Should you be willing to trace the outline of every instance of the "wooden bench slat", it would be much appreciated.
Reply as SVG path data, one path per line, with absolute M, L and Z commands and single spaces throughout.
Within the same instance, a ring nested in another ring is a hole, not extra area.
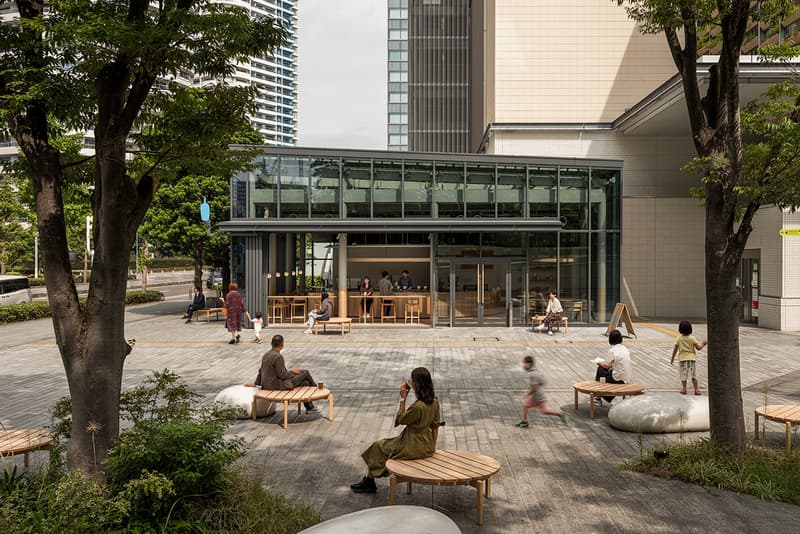
M 436 459 L 440 463 L 471 472 L 482 472 L 495 466 L 497 462 L 485 462 L 474 458 L 455 455 L 442 455 Z

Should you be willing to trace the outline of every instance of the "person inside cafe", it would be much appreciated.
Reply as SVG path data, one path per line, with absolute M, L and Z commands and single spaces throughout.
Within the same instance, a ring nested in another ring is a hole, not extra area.
M 620 331 L 616 329 L 609 334 L 609 340 L 610 348 L 606 359 L 599 358 L 595 360 L 597 367 L 595 380 L 613 384 L 630 383 L 632 374 L 630 354 L 629 350 L 622 345 L 623 337 Z M 607 402 L 611 402 L 615 397 L 604 397 Z
M 380 282 L 379 289 L 379 294 L 384 297 L 392 295 L 393 290 L 392 282 L 388 271 L 384 270 L 382 273 L 382 278 Z M 389 314 L 391 311 L 392 300 L 387 299 L 383 299 L 384 306 L 383 307 L 382 313 L 384 316 Z
M 412 290 L 413 286 L 413 282 L 409 274 L 409 270 L 403 270 L 400 278 L 398 282 L 398 287 L 400 291 L 408 291 Z
M 282 353 L 285 343 L 282 335 L 274 335 L 271 341 L 271 349 L 263 355 L 261 365 L 254 383 L 250 384 L 244 384 L 245 387 L 251 387 L 260 386 L 262 390 L 291 390 L 297 387 L 306 386 L 316 387 L 316 383 L 308 370 L 294 369 L 287 369 Z M 312 402 L 303 403 L 307 413 L 317 413 L 321 411 Z
M 361 309 L 363 313 L 363 319 L 369 319 L 373 301 L 372 296 L 374 292 L 374 289 L 368 276 L 364 276 L 360 286 L 359 292 L 362 297 Z

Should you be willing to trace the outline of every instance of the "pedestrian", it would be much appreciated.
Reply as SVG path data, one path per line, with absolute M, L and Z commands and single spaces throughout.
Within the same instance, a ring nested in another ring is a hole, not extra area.
M 235 344 L 240 341 L 241 321 L 242 315 L 247 312 L 245 304 L 242 297 L 238 291 L 238 284 L 232 281 L 229 285 L 229 291 L 225 298 L 224 305 L 226 312 L 226 327 L 232 336 L 228 344 Z
M 692 335 L 693 329 L 689 321 L 684 320 L 679 323 L 679 333 L 680 333 L 673 348 L 671 360 L 671 365 L 674 365 L 676 355 L 678 354 L 681 384 L 682 384 L 680 394 L 687 394 L 687 382 L 690 377 L 694 388 L 694 394 L 699 396 L 701 393 L 696 376 L 696 364 L 697 356 L 696 351 L 701 350 L 707 346 L 707 341 L 700 342 Z
M 254 343 L 262 343 L 262 337 L 261 333 L 263 326 L 263 320 L 261 312 L 257 312 L 254 319 L 251 320 L 254 330 Z
M 390 273 L 385 270 L 382 273 L 382 277 L 379 286 L 379 294 L 383 297 L 392 295 L 393 289 Z M 381 312 L 383 317 L 389 315 L 391 312 L 393 302 L 391 299 L 381 298 L 383 305 Z
M 561 315 L 563 312 L 563 308 L 559 300 L 555 291 L 549 291 L 549 301 L 546 310 L 544 319 L 541 322 L 538 328 L 541 332 L 546 327 L 549 335 L 553 335 L 553 326 L 560 329 Z
M 529 428 L 528 415 L 529 409 L 536 408 L 541 414 L 546 415 L 556 416 L 560 418 L 564 424 L 569 425 L 566 414 L 548 408 L 544 391 L 545 378 L 542 372 L 536 369 L 534 356 L 525 356 L 523 360 L 523 368 L 528 374 L 529 387 L 523 400 L 523 413 L 522 420 L 516 424 L 517 427 L 524 428 Z

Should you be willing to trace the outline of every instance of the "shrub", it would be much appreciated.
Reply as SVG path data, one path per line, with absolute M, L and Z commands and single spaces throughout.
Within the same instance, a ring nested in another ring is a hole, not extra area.
M 17 322 L 50 317 L 51 313 L 49 303 L 44 301 L 36 301 L 4 306 L 0 306 L 0 323 L 6 323 Z M 126 305 L 139 304 L 159 301 L 163 299 L 163 293 L 156 291 L 131 291 L 126 294 Z M 81 299 L 82 306 L 86 299 Z
M 36 301 L 38 302 L 29 302 L 4 306 L 0 306 L 0 323 L 7 323 L 24 321 L 49 317 L 52 316 L 48 302 Z
M 140 304 L 161 301 L 164 297 L 163 293 L 156 291 L 130 291 L 126 293 L 126 304 Z

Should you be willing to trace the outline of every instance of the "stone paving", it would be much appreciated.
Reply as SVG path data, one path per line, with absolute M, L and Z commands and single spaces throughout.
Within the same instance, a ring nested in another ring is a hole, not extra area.
M 398 503 L 431 506 L 446 513 L 466 532 L 617 532 L 800 532 L 800 508 L 657 478 L 618 471 L 621 463 L 658 442 L 696 439 L 705 433 L 642 437 L 609 428 L 605 408 L 598 408 L 595 420 L 589 420 L 586 396 L 575 411 L 571 384 L 594 376 L 592 358 L 606 353 L 607 343 L 599 326 L 570 328 L 569 335 L 543 336 L 524 328 L 485 328 L 371 327 L 355 326 L 352 335 L 306 336 L 296 324 L 266 329 L 265 334 L 281 333 L 287 338 L 286 365 L 308 368 L 336 394 L 334 422 L 321 416 L 291 415 L 288 431 L 281 430 L 281 415 L 257 421 L 241 420 L 230 431 L 248 442 L 247 468 L 269 488 L 295 501 L 312 504 L 326 518 L 388 503 L 388 483 L 382 479 L 377 495 L 352 495 L 348 486 L 365 471 L 359 453 L 375 439 L 396 434 L 393 422 L 398 386 L 417 365 L 431 369 L 446 425 L 440 435 L 439 447 L 475 451 L 495 457 L 503 468 L 493 480 L 493 498 L 485 503 L 485 526 L 475 526 L 475 491 L 471 488 L 416 487 L 413 496 L 398 492 Z M 124 388 L 133 387 L 155 370 L 172 368 L 209 400 L 224 387 L 253 380 L 266 345 L 252 344 L 247 330 L 240 345 L 228 346 L 222 322 L 185 324 L 177 318 L 185 306 L 181 299 L 128 309 L 126 335 L 138 341 L 126 364 Z M 49 425 L 49 407 L 68 390 L 49 320 L 0 327 L 0 422 L 8 428 Z M 741 331 L 743 394 L 748 431 L 752 431 L 754 407 L 764 402 L 764 384 L 769 385 L 768 403 L 800 403 L 800 335 L 743 327 Z M 654 391 L 678 391 L 677 368 L 669 366 L 673 324 L 637 324 L 639 339 L 625 339 L 632 353 L 635 379 Z M 519 429 L 512 425 L 519 420 L 519 403 L 527 383 L 519 362 L 524 354 L 533 354 L 549 380 L 547 392 L 551 405 L 563 408 L 573 421 L 568 428 L 555 418 L 531 414 L 531 428 Z M 783 438 L 782 427 L 768 423 L 769 439 L 779 446 Z M 704 351 L 699 360 L 699 375 L 704 390 L 706 365 Z M 704 325 L 695 327 L 697 338 L 704 338 Z

